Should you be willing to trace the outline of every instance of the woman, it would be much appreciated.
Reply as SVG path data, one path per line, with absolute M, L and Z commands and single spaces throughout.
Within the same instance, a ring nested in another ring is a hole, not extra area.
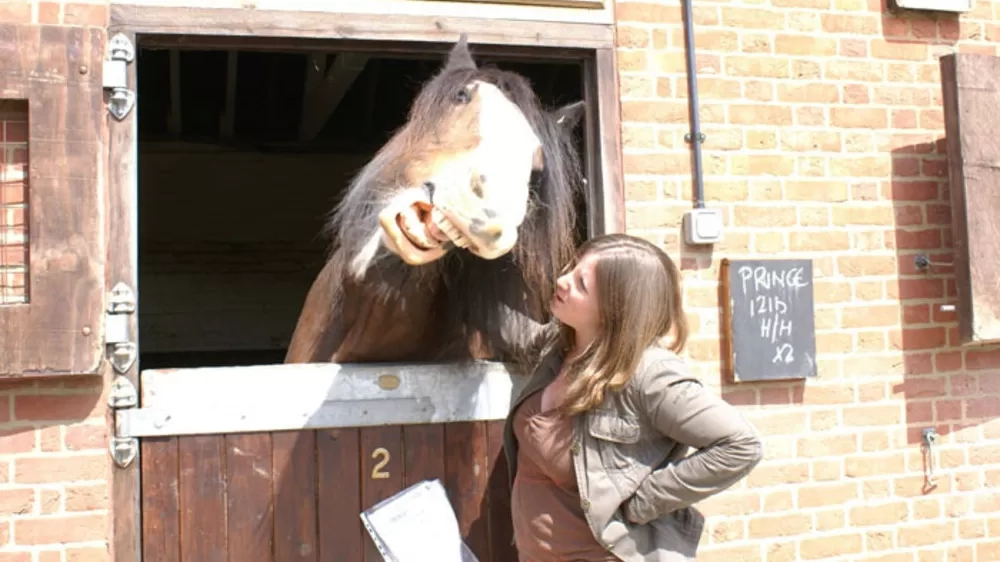
M 705 519 L 691 505 L 726 489 L 744 477 L 760 462 L 763 448 L 754 428 L 730 405 L 702 386 L 678 356 L 687 336 L 678 271 L 669 257 L 653 244 L 632 236 L 616 234 L 592 238 L 579 249 L 575 263 L 571 263 L 557 281 L 551 309 L 556 321 L 539 364 L 529 382 L 514 403 L 505 426 L 504 447 L 512 480 L 512 510 L 515 541 L 521 562 L 669 562 L 694 560 Z M 668 335 L 673 339 L 667 349 L 658 346 Z

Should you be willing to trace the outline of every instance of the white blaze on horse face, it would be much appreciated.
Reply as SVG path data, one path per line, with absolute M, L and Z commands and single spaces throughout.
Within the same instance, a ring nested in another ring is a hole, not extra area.
M 520 225 L 526 213 L 529 191 L 529 184 L 535 160 L 535 154 L 541 145 L 530 124 L 518 107 L 493 85 L 480 84 L 478 89 L 480 100 L 479 124 L 481 141 L 476 150 L 475 160 L 479 172 L 484 178 L 482 187 L 484 204 L 498 214 L 497 219 L 506 227 L 515 227 Z
M 435 186 L 434 205 L 470 241 L 469 250 L 480 257 L 494 259 L 508 253 L 517 241 L 518 229 L 526 215 L 532 171 L 535 166 L 535 155 L 542 143 L 518 107 L 513 103 L 494 85 L 481 82 L 477 85 L 477 101 L 479 105 L 479 144 L 466 155 L 458 155 L 435 173 L 433 180 Z

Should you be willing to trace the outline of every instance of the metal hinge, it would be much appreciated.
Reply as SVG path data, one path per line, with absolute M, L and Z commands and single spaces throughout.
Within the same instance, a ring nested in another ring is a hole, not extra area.
M 137 346 L 131 339 L 131 332 L 129 318 L 136 312 L 136 300 L 134 291 L 127 284 L 119 282 L 113 288 L 108 296 L 108 303 L 105 319 L 105 335 L 106 351 L 115 374 L 109 397 L 109 406 L 115 414 L 114 432 L 109 442 L 109 452 L 117 466 L 124 468 L 129 466 L 136 458 L 138 451 L 138 440 L 130 435 L 124 410 L 138 407 L 138 395 L 136 387 L 127 376 L 137 358 Z
M 135 103 L 135 92 L 128 88 L 127 77 L 127 65 L 134 61 L 135 53 L 134 46 L 129 38 L 120 32 L 110 38 L 108 45 L 108 59 L 103 61 L 103 88 L 111 90 L 108 103 L 108 110 L 117 120 L 121 120 L 131 111 Z
M 105 317 L 105 342 L 109 347 L 109 359 L 117 375 L 127 374 L 135 362 L 137 349 L 135 343 L 131 341 L 129 318 L 136 311 L 136 303 L 135 294 L 129 286 L 123 283 L 118 283 L 112 289 L 108 298 L 108 305 Z

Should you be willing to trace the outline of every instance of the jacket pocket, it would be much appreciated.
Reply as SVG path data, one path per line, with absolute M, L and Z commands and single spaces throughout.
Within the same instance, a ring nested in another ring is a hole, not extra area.
M 637 419 L 621 415 L 616 412 L 603 412 L 598 411 L 589 413 L 587 423 L 587 429 L 589 436 L 593 438 L 594 446 L 600 458 L 603 468 L 610 472 L 619 472 L 627 470 L 635 466 L 639 460 L 637 455 L 642 447 L 640 443 L 641 433 L 641 425 Z
M 588 422 L 588 431 L 591 436 L 600 440 L 623 444 L 633 444 L 638 442 L 641 434 L 641 427 L 637 419 L 613 413 L 597 412 L 591 412 Z
M 675 517 L 679 522 L 682 532 L 689 537 L 695 539 L 700 539 L 702 535 L 705 524 L 705 517 L 699 510 L 692 506 L 688 506 L 677 510 L 673 512 Z

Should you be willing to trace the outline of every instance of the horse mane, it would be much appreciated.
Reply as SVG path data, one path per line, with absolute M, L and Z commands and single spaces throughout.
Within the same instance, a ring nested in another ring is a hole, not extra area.
M 528 80 L 519 74 L 489 66 L 461 66 L 453 69 L 450 64 L 427 82 L 412 105 L 406 122 L 348 184 L 344 195 L 331 213 L 325 230 L 332 239 L 328 258 L 334 267 L 336 281 L 344 285 L 337 293 L 342 301 L 352 285 L 382 304 L 401 304 L 413 291 L 445 291 L 448 297 L 439 301 L 448 309 L 435 312 L 435 317 L 451 326 L 462 324 L 481 329 L 494 344 L 518 336 L 515 324 L 523 321 L 546 322 L 556 275 L 571 258 L 576 242 L 573 235 L 576 217 L 575 196 L 582 183 L 581 164 L 568 127 L 558 123 L 554 114 L 543 109 Z M 450 250 L 442 259 L 414 267 L 380 246 L 360 280 L 351 279 L 351 259 L 372 247 L 373 240 L 381 240 L 377 217 L 379 210 L 398 190 L 416 186 L 403 185 L 402 171 L 408 158 L 424 148 L 417 146 L 442 119 L 455 92 L 474 79 L 494 84 L 520 109 L 543 144 L 544 169 L 533 175 L 527 214 L 519 230 L 518 241 L 511 253 L 494 260 L 485 260 L 462 250 Z M 508 314 L 511 310 L 519 313 L 518 319 Z

